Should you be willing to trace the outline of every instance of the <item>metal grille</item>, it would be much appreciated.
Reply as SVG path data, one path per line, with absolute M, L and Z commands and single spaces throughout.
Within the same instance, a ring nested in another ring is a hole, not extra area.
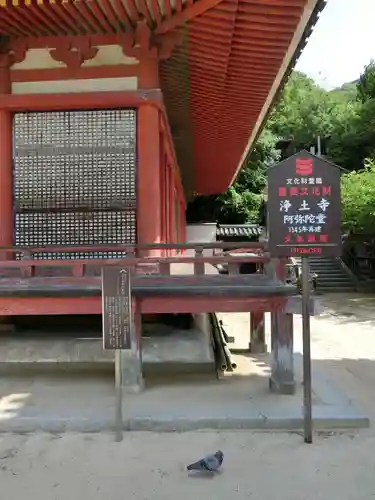
M 35 113 L 16 113 L 14 119 L 14 202 L 16 215 L 15 220 L 15 244 L 25 246 L 112 244 L 136 244 L 136 112 L 132 110 L 95 110 L 82 111 Z M 105 257 L 120 257 L 116 253 L 80 254 L 70 254 L 71 258 Z M 69 255 L 40 254 L 38 258 L 69 258 Z

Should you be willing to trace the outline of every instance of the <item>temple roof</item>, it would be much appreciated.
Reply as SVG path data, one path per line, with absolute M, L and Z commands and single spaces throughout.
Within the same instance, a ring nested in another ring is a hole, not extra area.
M 182 40 L 169 58 L 160 62 L 160 79 L 186 194 L 214 194 L 222 192 L 233 182 L 264 125 L 268 114 L 299 55 L 325 2 L 321 0 L 18 0 L 0 0 L 0 7 L 4 7 L 0 19 L 0 33 L 13 39 L 67 35 L 112 35 L 132 33 L 140 19 L 145 20 L 154 36 L 177 33 Z

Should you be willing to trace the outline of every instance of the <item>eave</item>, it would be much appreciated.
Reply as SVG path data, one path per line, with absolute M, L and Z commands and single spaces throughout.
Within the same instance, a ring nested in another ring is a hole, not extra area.
M 159 64 L 160 80 L 186 193 L 213 194 L 223 192 L 234 180 L 252 149 L 283 86 L 300 53 L 325 2 L 321 0 L 69 0 L 0 0 L 0 32 L 12 41 L 63 36 L 123 37 L 132 35 L 138 22 L 144 19 L 155 37 L 179 33 L 183 43 L 175 48 L 171 57 Z

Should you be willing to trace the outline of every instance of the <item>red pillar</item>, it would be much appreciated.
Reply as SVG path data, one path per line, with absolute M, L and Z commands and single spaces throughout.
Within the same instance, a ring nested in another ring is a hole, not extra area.
M 144 104 L 138 110 L 138 168 L 137 177 L 138 181 L 137 206 L 137 232 L 139 244 L 153 244 L 161 242 L 161 220 L 162 214 L 161 207 L 162 205 L 160 183 L 159 124 L 159 114 L 158 109 L 150 105 Z M 149 255 L 159 253 L 157 252 L 148 252 Z
M 138 141 L 137 202 L 137 235 L 139 244 L 154 244 L 161 243 L 162 229 L 162 197 L 161 188 L 160 141 L 159 110 L 154 106 L 146 103 L 138 108 Z M 158 60 L 142 60 L 140 64 L 140 71 L 138 81 L 138 85 L 140 89 L 158 88 Z M 143 255 L 160 255 L 160 250 L 142 252 Z
M 176 243 L 175 232 L 175 197 L 174 199 L 175 193 L 175 182 L 173 166 L 169 166 L 168 170 L 169 188 L 169 197 L 168 201 L 169 205 L 169 219 L 170 233 L 169 235 L 170 241 Z
M 161 146 L 160 151 L 160 180 L 159 178 L 160 186 L 160 194 L 162 206 L 161 213 L 161 242 L 164 243 L 166 239 L 167 230 L 166 225 L 165 204 L 164 202 L 166 194 L 166 188 L 164 179 L 165 175 L 164 156 L 163 151 Z M 162 146 L 162 138 L 160 135 L 160 143 Z M 162 255 L 166 255 L 166 251 L 162 251 Z
M 145 58 L 140 60 L 139 64 L 138 79 L 138 89 L 160 89 L 159 78 L 159 65 L 157 59 Z
M 168 167 L 168 162 L 165 154 L 163 157 L 163 162 L 162 166 L 163 170 L 162 183 L 163 183 L 162 188 L 164 191 L 164 196 L 162 201 L 163 205 L 163 214 L 165 229 L 164 240 L 165 244 L 170 242 L 169 235 L 170 230 L 169 217 L 169 205 L 168 201 L 169 193 Z M 170 249 L 168 249 L 165 254 L 169 256 L 171 253 Z
M 11 92 L 11 87 L 9 69 L 9 61 L 7 56 L 0 56 L 0 246 L 13 246 L 13 240 L 13 169 L 12 146 L 12 118 L 10 112 L 1 108 L 1 94 L 7 94 Z
M 181 227 L 181 242 L 186 242 L 186 212 L 185 203 L 182 201 L 181 200 L 180 207 Z

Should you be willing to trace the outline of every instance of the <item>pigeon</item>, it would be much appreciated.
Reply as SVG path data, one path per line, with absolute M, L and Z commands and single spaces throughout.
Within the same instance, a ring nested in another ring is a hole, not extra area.
M 222 451 L 218 450 L 215 454 L 209 455 L 199 460 L 198 461 L 187 466 L 187 470 L 190 471 L 194 470 L 195 471 L 205 471 L 214 472 L 218 470 L 221 466 L 223 462 L 224 455 Z

